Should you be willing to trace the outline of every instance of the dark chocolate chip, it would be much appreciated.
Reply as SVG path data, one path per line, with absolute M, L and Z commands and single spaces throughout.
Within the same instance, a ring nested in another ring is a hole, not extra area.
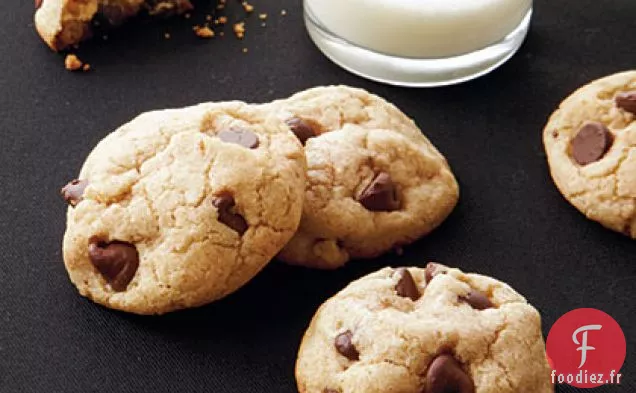
M 335 338 L 335 346 L 338 352 L 350 360 L 359 360 L 359 353 L 355 347 L 352 342 L 353 335 L 351 331 L 347 331 L 340 334 Z
M 77 179 L 72 181 L 62 188 L 60 192 L 65 201 L 69 204 L 74 207 L 82 201 L 84 192 L 88 185 L 88 181 L 84 180 L 79 180 Z
M 135 275 L 139 265 L 139 257 L 138 252 L 135 246 L 129 243 L 117 241 L 109 242 L 105 242 L 95 239 L 91 239 L 89 243 L 89 258 L 94 266 L 106 280 L 114 290 L 119 292 L 125 291 Z
M 318 127 L 314 122 L 296 117 L 294 117 L 287 120 L 286 123 L 299 140 L 303 146 L 305 145 L 307 140 L 318 135 Z
M 571 142 L 571 150 L 572 156 L 577 163 L 581 165 L 586 165 L 601 159 L 609 149 L 613 141 L 611 133 L 603 124 L 596 122 L 589 122 L 581 128 Z
M 220 131 L 217 136 L 223 141 L 225 142 L 237 144 L 249 149 L 256 149 L 259 145 L 259 140 L 257 135 L 250 130 L 233 128 L 232 129 L 224 130 Z
M 385 172 L 380 172 L 373 180 L 362 192 L 358 198 L 358 201 L 367 209 L 371 211 L 394 211 L 400 209 L 400 202 L 398 198 L 396 188 L 389 174 Z
M 232 229 L 242 236 L 248 230 L 248 225 L 245 219 L 239 214 L 234 211 L 235 201 L 232 195 L 228 192 L 224 192 L 214 198 L 213 205 L 217 208 L 219 221 Z
M 35 8 L 36 10 L 40 8 L 42 4 L 43 0 L 35 0 Z
M 398 281 L 395 287 L 397 294 L 402 297 L 407 297 L 414 301 L 418 300 L 421 295 L 419 290 L 410 272 L 405 268 L 400 268 L 396 270 L 395 274 L 398 278 Z
M 615 101 L 617 107 L 631 113 L 636 114 L 636 91 L 631 91 L 629 92 L 621 93 L 616 96 Z
M 470 377 L 462 368 L 460 363 L 450 354 L 440 354 L 432 361 L 428 368 L 426 376 L 426 393 L 475 393 L 474 383 Z
M 468 304 L 473 308 L 478 310 L 482 310 L 495 307 L 493 304 L 485 294 L 477 290 L 472 289 L 466 296 L 460 297 L 460 300 Z
M 425 277 L 426 283 L 429 283 L 436 275 L 441 274 L 446 274 L 447 270 L 448 269 L 444 266 L 440 264 L 432 262 L 429 262 L 426 267 L 425 270 Z

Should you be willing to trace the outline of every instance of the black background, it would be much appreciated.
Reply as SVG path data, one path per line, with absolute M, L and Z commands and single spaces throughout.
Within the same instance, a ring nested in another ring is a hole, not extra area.
M 244 42 L 237 41 L 226 28 L 226 37 L 202 42 L 190 30 L 197 18 L 135 24 L 81 47 L 79 55 L 93 65 L 94 72 L 76 75 L 63 69 L 63 57 L 50 52 L 35 34 L 32 21 L 33 5 L 30 0 L 3 0 L 0 15 L 0 276 L 0 392 L 295 392 L 294 357 L 303 332 L 316 308 L 350 281 L 386 265 L 421 265 L 432 259 L 493 276 L 511 284 L 542 312 L 545 334 L 560 315 L 579 307 L 595 307 L 612 315 L 622 325 L 628 344 L 623 385 L 595 389 L 599 392 L 636 392 L 636 327 L 634 241 L 589 222 L 560 196 L 550 179 L 541 140 L 541 128 L 556 105 L 575 88 L 595 78 L 636 67 L 636 0 L 536 0 L 534 21 L 527 42 L 510 62 L 486 77 L 459 86 L 434 89 L 405 89 L 380 85 L 357 78 L 334 66 L 314 48 L 303 28 L 300 0 L 253 1 L 257 11 L 271 14 L 266 28 L 252 15 Z M 274 263 L 238 293 L 209 306 L 160 317 L 140 317 L 104 309 L 79 296 L 67 277 L 60 254 L 66 207 L 57 194 L 60 186 L 75 177 L 88 152 L 104 135 L 143 111 L 213 100 L 269 101 L 312 86 L 340 83 L 366 88 L 389 99 L 414 118 L 449 161 L 461 184 L 461 202 L 446 223 L 432 235 L 405 249 L 405 255 L 353 263 L 336 272 L 312 271 Z M 579 391 L 561 386 L 559 392 Z

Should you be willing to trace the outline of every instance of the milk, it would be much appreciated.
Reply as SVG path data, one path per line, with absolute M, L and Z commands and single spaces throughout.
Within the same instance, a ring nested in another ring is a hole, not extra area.
M 532 0 L 305 0 L 306 10 L 328 31 L 357 46 L 388 55 L 411 58 L 443 58 L 465 54 L 484 48 L 501 40 L 519 25 L 532 6 Z

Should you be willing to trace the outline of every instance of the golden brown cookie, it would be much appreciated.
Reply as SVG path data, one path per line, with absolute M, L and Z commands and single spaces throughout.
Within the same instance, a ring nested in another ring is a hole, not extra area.
M 224 104 L 204 104 L 188 108 L 145 113 L 102 140 L 86 160 L 77 180 L 64 187 L 62 194 L 69 204 L 63 250 L 65 264 L 71 279 L 82 295 L 108 307 L 141 314 L 157 314 L 205 304 L 231 293 L 247 282 L 275 256 L 296 231 L 301 215 L 305 177 L 305 162 L 301 145 L 281 120 L 237 102 Z
M 304 144 L 308 163 L 308 177 L 302 221 L 298 232 L 280 254 L 280 258 L 288 263 L 317 268 L 338 268 L 351 259 L 375 257 L 394 248 L 408 244 L 429 233 L 444 221 L 457 203 L 459 191 L 457 183 L 445 159 L 407 116 L 394 106 L 381 98 L 362 90 L 344 86 L 331 86 L 310 89 L 283 100 L 266 105 L 267 110 L 277 113 L 290 127 Z
M 589 218 L 600 223 L 606 227 L 636 239 L 636 71 L 628 71 L 600 79 L 582 87 L 561 103 L 559 109 L 553 113 L 544 130 L 543 139 L 552 176 L 557 186 L 566 199 Z
M 305 334 L 298 355 L 296 375 L 299 393 L 383 393 L 388 391 L 396 393 L 516 393 L 520 392 L 549 393 L 554 391 L 550 381 L 550 368 L 547 362 L 539 313 L 508 285 L 494 279 L 476 274 L 468 274 L 439 265 L 430 265 L 425 268 L 386 268 L 355 281 L 320 307 Z

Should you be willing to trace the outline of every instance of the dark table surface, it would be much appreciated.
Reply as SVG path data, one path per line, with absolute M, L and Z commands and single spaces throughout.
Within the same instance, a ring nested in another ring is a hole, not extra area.
M 258 11 L 271 14 L 265 29 L 254 15 L 249 21 L 246 40 L 238 42 L 226 28 L 226 37 L 201 42 L 190 32 L 196 18 L 136 24 L 80 48 L 79 55 L 93 65 L 94 72 L 76 75 L 63 69 L 63 57 L 50 52 L 34 33 L 31 0 L 4 0 L 0 22 L 0 133 L 0 392 L 217 392 L 222 393 L 295 392 L 294 361 L 301 336 L 318 305 L 353 280 L 386 265 L 424 265 L 429 259 L 491 275 L 511 284 L 542 312 L 545 335 L 558 317 L 575 308 L 594 307 L 609 313 L 622 325 L 628 345 L 622 386 L 597 388 L 598 392 L 636 392 L 636 319 L 635 315 L 636 242 L 587 220 L 565 201 L 551 182 L 541 141 L 541 129 L 554 107 L 575 88 L 593 79 L 636 66 L 636 0 L 537 0 L 533 25 L 526 43 L 512 60 L 488 76 L 460 86 L 420 90 L 389 87 L 362 80 L 336 67 L 317 51 L 304 32 L 300 0 L 252 0 Z M 79 296 L 67 277 L 60 254 L 66 207 L 58 195 L 58 188 L 76 175 L 87 153 L 104 135 L 143 111 L 213 100 L 269 101 L 312 86 L 341 83 L 365 88 L 389 99 L 413 117 L 450 161 L 461 185 L 461 201 L 452 215 L 434 234 L 405 249 L 404 255 L 353 263 L 335 272 L 312 271 L 273 263 L 238 293 L 211 305 L 160 317 L 140 317 L 104 309 Z M 559 392 L 580 391 L 561 386 Z

